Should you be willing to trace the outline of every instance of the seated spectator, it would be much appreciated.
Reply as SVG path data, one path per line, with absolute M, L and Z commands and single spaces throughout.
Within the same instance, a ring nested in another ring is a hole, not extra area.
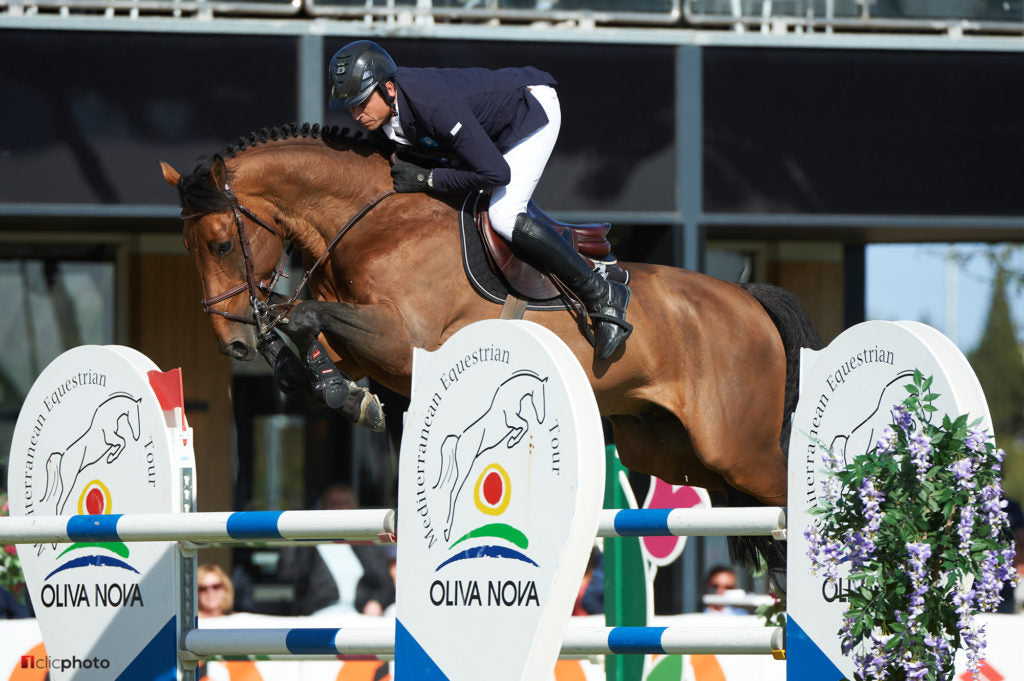
M 576 616 L 603 614 L 604 610 L 603 563 L 603 553 L 595 546 L 592 550 L 577 597 L 572 614 Z
M 724 565 L 712 567 L 707 576 L 705 582 L 705 590 L 707 594 L 722 595 L 729 591 L 737 589 L 737 576 L 734 570 Z M 703 613 L 730 615 L 743 615 L 750 614 L 745 610 L 735 606 L 725 605 L 706 605 Z
M 0 618 L 5 619 L 10 619 L 31 618 L 33 614 L 29 607 L 20 603 L 15 595 L 11 591 L 4 587 L 0 587 Z
M 217 564 L 203 564 L 197 568 L 198 612 L 198 617 L 215 617 L 229 614 L 233 611 L 234 601 L 234 590 L 231 580 L 223 569 Z
M 370 543 L 334 543 L 311 546 L 290 546 L 282 549 L 277 570 L 278 580 L 294 585 L 295 591 L 289 614 L 296 615 L 357 613 L 379 615 L 395 600 L 394 581 L 389 572 L 387 550 L 382 546 Z M 357 505 L 354 493 L 345 485 L 338 484 L 327 487 L 322 496 L 321 507 L 325 509 L 356 509 Z

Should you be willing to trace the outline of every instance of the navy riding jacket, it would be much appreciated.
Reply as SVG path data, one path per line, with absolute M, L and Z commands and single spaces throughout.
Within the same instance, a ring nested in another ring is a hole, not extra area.
M 466 166 L 459 168 L 438 167 L 433 174 L 433 189 L 439 192 L 452 193 L 507 185 L 510 179 L 510 170 L 502 155 L 520 141 L 547 123 L 548 118 L 539 102 L 528 93 L 527 85 L 557 85 L 551 74 L 532 67 L 508 68 L 493 70 L 481 68 L 403 68 L 398 69 L 396 82 L 399 123 L 403 135 L 417 149 L 431 154 L 460 158 Z

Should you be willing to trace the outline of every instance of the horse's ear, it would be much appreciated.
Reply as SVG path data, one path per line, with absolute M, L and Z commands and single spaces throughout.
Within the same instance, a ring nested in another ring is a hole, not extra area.
M 177 188 L 181 177 L 180 173 L 169 164 L 160 160 L 160 164 L 165 181 L 173 187 Z
M 214 155 L 210 173 L 214 186 L 218 189 L 223 189 L 227 184 L 227 170 L 223 158 L 219 155 Z

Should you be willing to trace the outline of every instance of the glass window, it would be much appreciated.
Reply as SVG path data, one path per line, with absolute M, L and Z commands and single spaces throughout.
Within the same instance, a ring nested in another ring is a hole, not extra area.
M 306 421 L 303 416 L 291 414 L 272 414 L 253 417 L 254 432 L 253 499 L 250 507 L 255 510 L 286 510 L 303 508 L 306 494 L 304 470 L 306 433 Z
M 296 41 L 292 37 L 224 35 L 173 35 L 121 32 L 0 30 L 0 90 L 5 96 L 0 112 L 0 202 L 35 203 L 169 204 L 173 199 L 159 174 L 158 161 L 165 160 L 182 171 L 190 170 L 196 157 L 216 153 L 245 134 L 264 126 L 288 123 L 296 119 Z
M 111 344 L 115 342 L 115 266 L 112 249 L 86 247 L 92 254 L 79 253 L 77 258 L 72 249 L 50 246 L 4 245 L 4 255 L 0 260 L 0 287 L 8 296 L 4 315 L 0 316 L 0 416 L 0 452 L 2 467 L 6 469 L 14 429 L 24 398 L 40 373 L 57 356 L 70 348 L 85 344 Z M 19 257 L 19 251 L 48 254 L 41 257 Z M 0 485 L 7 486 L 5 476 Z
M 706 212 L 961 215 L 1019 215 L 1024 213 L 1024 196 L 1013 179 L 1019 175 L 1019 149 L 1024 148 L 1024 90 L 1000 85 L 1016 82 L 1024 64 L 1023 53 L 801 50 L 740 48 L 710 48 L 704 51 L 704 208 Z

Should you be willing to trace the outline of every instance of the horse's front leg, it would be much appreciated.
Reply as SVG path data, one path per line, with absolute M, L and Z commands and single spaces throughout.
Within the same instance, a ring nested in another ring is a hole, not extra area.
M 301 388 L 326 405 L 339 411 L 352 421 L 378 431 L 384 429 L 384 416 L 379 398 L 355 383 L 336 366 L 319 338 L 322 333 L 333 342 L 355 350 L 379 367 L 408 365 L 409 359 L 396 358 L 396 354 L 411 355 L 407 337 L 402 344 L 404 326 L 395 308 L 387 305 L 355 305 L 314 301 L 305 301 L 294 308 L 281 328 L 295 343 L 300 352 L 301 362 L 276 334 L 261 338 L 260 351 L 272 366 L 280 388 L 286 391 Z

